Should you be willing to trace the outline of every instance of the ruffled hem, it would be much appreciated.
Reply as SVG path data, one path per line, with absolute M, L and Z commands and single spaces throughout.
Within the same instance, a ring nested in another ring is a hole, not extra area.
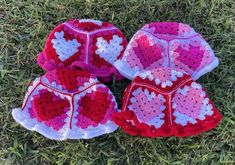
M 55 140 L 60 140 L 58 141 L 69 139 L 88 139 L 92 138 L 113 132 L 117 129 L 118 126 L 111 121 L 108 121 L 108 122 L 104 124 L 100 124 L 96 127 L 88 127 L 87 129 L 75 128 L 71 128 L 71 129 L 68 127 L 63 129 L 59 131 L 54 130 L 50 127 L 49 127 L 44 124 L 39 122 L 35 119 L 29 118 L 26 113 L 19 108 L 13 109 L 12 114 L 12 115 L 16 122 L 20 124 L 27 129 L 31 131 L 35 131 L 50 139 Z
M 152 138 L 157 137 L 169 137 L 173 136 L 180 137 L 193 136 L 212 129 L 216 127 L 220 122 L 222 120 L 222 116 L 217 110 L 215 115 L 207 121 L 203 122 L 204 123 L 200 125 L 200 128 L 196 127 L 185 127 L 184 131 L 179 131 L 179 129 L 176 129 L 176 125 L 175 124 L 171 126 L 168 128 L 161 128 L 157 129 L 153 126 L 150 126 L 144 123 L 139 122 L 139 121 L 133 111 L 126 111 L 122 112 L 116 113 L 113 116 L 112 120 L 118 125 L 127 133 L 133 136 L 137 136 L 140 135 L 140 136 Z

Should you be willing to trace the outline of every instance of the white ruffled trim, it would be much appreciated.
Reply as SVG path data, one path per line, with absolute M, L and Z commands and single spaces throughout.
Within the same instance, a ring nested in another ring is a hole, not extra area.
M 109 121 L 105 124 L 100 124 L 96 127 L 88 127 L 87 129 L 75 128 L 70 129 L 70 128 L 67 127 L 67 131 L 69 129 L 69 131 L 61 132 L 65 130 L 60 131 L 56 131 L 49 127 L 44 124 L 37 121 L 36 118 L 32 119 L 26 111 L 22 111 L 20 108 L 16 108 L 12 110 L 12 115 L 16 122 L 17 122 L 27 129 L 31 131 L 36 131 L 48 138 L 50 139 L 57 140 L 76 139 L 89 139 L 95 137 L 115 131 L 118 127 L 118 126 L 111 121 Z
M 64 99 L 65 97 L 69 100 L 71 105 L 72 96 L 66 96 L 50 89 L 49 89 L 42 85 L 39 85 L 29 97 L 30 97 L 26 103 L 25 102 L 26 105 L 22 112 L 21 108 L 17 108 L 13 109 L 12 114 L 12 115 L 16 122 L 17 122 L 27 129 L 29 130 L 38 132 L 46 137 L 50 139 L 56 140 L 77 139 L 87 139 L 95 137 L 115 131 L 118 127 L 116 124 L 109 120 L 104 124 L 100 124 L 96 127 L 89 126 L 88 128 L 84 129 L 78 127 L 74 127 L 75 117 L 75 112 L 72 117 L 72 112 L 70 109 L 67 113 L 68 117 L 64 120 L 65 122 L 64 126 L 59 130 L 57 131 L 52 128 L 53 127 L 48 127 L 45 123 L 41 122 L 40 122 L 35 118 L 31 118 L 29 113 L 28 110 L 31 106 L 30 107 L 30 103 L 32 100 L 32 95 L 38 94 L 39 89 L 40 90 L 45 89 Z M 92 90 L 96 91 L 96 88 L 100 86 L 105 87 L 107 87 L 102 84 L 98 84 L 89 88 L 84 92 L 76 95 L 79 95 L 84 94 L 89 91 L 93 91 Z M 117 110 L 117 104 L 115 99 L 110 90 L 109 91 L 108 93 L 112 95 L 112 101 L 115 102 L 115 107 Z M 72 118 L 72 130 L 70 127 L 70 121 Z
M 219 65 L 219 61 L 217 57 L 214 57 L 213 61 L 205 67 L 200 70 L 194 74 L 192 75 L 192 79 L 195 80 L 199 79 L 201 76 L 211 71 Z
M 128 63 L 126 62 L 124 58 L 121 59 L 123 60 L 118 60 L 113 64 L 115 67 L 120 73 L 122 75 L 128 79 L 130 80 L 134 80 L 133 79 L 135 75 L 135 74 L 139 72 L 138 68 L 134 68 L 134 69 L 130 67 Z

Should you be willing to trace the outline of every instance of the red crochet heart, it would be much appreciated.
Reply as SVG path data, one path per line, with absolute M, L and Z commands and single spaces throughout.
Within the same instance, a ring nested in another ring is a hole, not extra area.
M 40 96 L 34 98 L 33 103 L 33 105 L 36 111 L 38 118 L 43 121 L 47 121 L 55 118 L 56 117 L 61 115 L 65 113 L 65 108 L 68 107 L 69 109 L 69 104 L 68 100 L 64 100 L 57 96 L 49 92 L 45 92 L 45 93 L 40 94 Z
M 74 70 L 60 69 L 62 70 L 58 70 L 56 74 L 57 74 L 59 80 L 62 86 L 65 86 L 65 89 L 69 90 L 73 90 L 79 88 L 77 87 L 84 84 L 84 82 L 88 81 L 88 80 L 90 76 L 91 75 L 87 72 L 83 71 Z
M 144 68 L 144 69 L 160 59 L 161 59 L 162 55 L 161 56 L 162 51 L 163 50 L 156 45 L 157 44 L 152 45 L 146 36 L 142 36 L 136 40 L 138 46 L 133 48 L 135 52 L 135 53 L 139 59 Z
M 177 59 L 186 65 L 189 66 L 190 69 L 196 70 L 200 65 L 204 54 L 204 50 L 200 50 L 200 47 L 192 46 L 190 46 L 189 50 L 187 50 L 183 49 L 180 45 L 175 51 L 179 53 L 179 57 Z
M 108 95 L 107 93 L 98 92 L 95 92 L 91 93 L 91 96 L 84 96 L 81 101 L 81 104 L 80 104 L 82 107 L 80 112 L 79 113 L 84 116 L 89 118 L 93 121 L 97 123 L 101 122 L 103 119 L 109 107 L 111 102 L 107 99 Z

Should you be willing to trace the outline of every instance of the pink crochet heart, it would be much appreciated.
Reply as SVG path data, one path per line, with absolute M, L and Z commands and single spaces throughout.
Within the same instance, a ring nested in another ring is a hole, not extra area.
M 147 122 L 154 118 L 162 113 L 162 108 L 164 108 L 164 107 L 159 97 L 153 92 L 151 94 L 146 88 L 143 92 L 142 89 L 143 88 L 139 88 L 132 93 L 134 95 L 130 100 L 132 104 L 128 107 L 129 109 L 134 111 L 137 115 L 140 121 Z
M 179 55 L 176 59 L 180 61 L 189 67 L 191 69 L 195 70 L 199 67 L 202 62 L 202 61 L 204 54 L 204 50 L 200 50 L 200 47 L 198 46 L 193 46 L 191 44 L 188 50 L 182 48 L 182 46 L 180 46 L 174 51 L 180 54 Z
M 202 37 L 199 33 L 195 32 L 193 28 L 188 25 L 180 23 L 174 22 L 152 22 L 154 23 L 147 24 L 142 28 L 138 31 L 137 31 L 128 44 L 127 48 L 124 52 L 123 56 L 114 63 L 115 67 L 119 70 L 122 75 L 131 80 L 135 77 L 136 73 L 160 67 L 169 67 L 183 70 L 187 73 L 191 75 L 194 80 L 209 72 L 217 66 L 219 62 L 218 58 L 215 56 L 213 51 L 208 43 Z
M 195 119 L 197 119 L 200 114 L 200 110 L 203 103 L 204 97 L 205 96 L 200 96 L 202 90 L 201 90 L 194 88 L 186 86 L 179 92 L 178 91 L 173 99 L 173 102 L 177 102 L 176 106 L 175 104 L 176 111 L 177 111 L 182 114 L 192 118 Z
M 135 54 L 139 59 L 144 68 L 144 69 L 151 65 L 152 64 L 160 59 L 161 59 L 162 55 L 161 56 L 162 51 L 163 50 L 156 45 L 157 44 L 152 43 L 150 43 L 154 41 L 149 41 L 147 37 L 148 36 L 140 36 L 136 41 L 136 43 L 139 45 L 133 48 Z

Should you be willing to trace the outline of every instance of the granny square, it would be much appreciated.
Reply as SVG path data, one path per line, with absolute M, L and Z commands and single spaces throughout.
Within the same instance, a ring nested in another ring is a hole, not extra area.
M 132 80 L 136 73 L 146 70 L 153 69 L 159 67 L 169 67 L 183 70 L 187 72 L 195 80 L 212 70 L 218 65 L 219 61 L 215 56 L 213 51 L 209 45 L 203 38 L 199 33 L 195 32 L 193 28 L 186 24 L 174 22 L 152 22 L 154 23 L 147 24 L 142 28 L 133 36 L 126 49 L 122 58 L 117 60 L 114 64 L 121 74 L 127 78 Z
M 82 71 L 78 70 L 57 68 L 48 72 L 44 75 L 36 79 L 30 84 L 21 109 L 19 108 L 14 109 L 12 113 L 14 119 L 24 127 L 30 130 L 39 132 L 40 133 L 48 138 L 57 140 L 74 139 L 87 139 L 102 135 L 103 134 L 110 133 L 117 129 L 117 125 L 112 122 L 111 119 L 112 114 L 118 110 L 116 101 L 109 88 L 97 80 L 95 76 L 86 71 Z
M 187 73 L 179 69 L 163 68 L 159 68 L 139 73 L 134 79 L 132 83 L 125 90 L 122 103 L 122 111 L 118 112 L 113 115 L 113 121 L 121 127 L 126 132 L 131 135 L 138 135 L 146 137 L 167 137 L 171 136 L 184 137 L 198 134 L 211 129 L 217 126 L 221 120 L 222 116 L 209 98 L 202 86 L 194 81 Z
M 116 75 L 116 79 L 121 79 L 122 77 L 113 66 L 113 63 L 122 56 L 127 44 L 125 37 L 121 31 L 116 27 L 112 24 L 96 20 L 88 19 L 73 19 L 58 25 L 51 31 L 47 39 L 43 50 L 37 57 L 37 62 L 43 69 L 47 71 L 52 70 L 56 68 L 66 67 L 74 65 L 77 66 L 94 74 L 101 79 L 105 81 L 111 80 L 113 75 Z

